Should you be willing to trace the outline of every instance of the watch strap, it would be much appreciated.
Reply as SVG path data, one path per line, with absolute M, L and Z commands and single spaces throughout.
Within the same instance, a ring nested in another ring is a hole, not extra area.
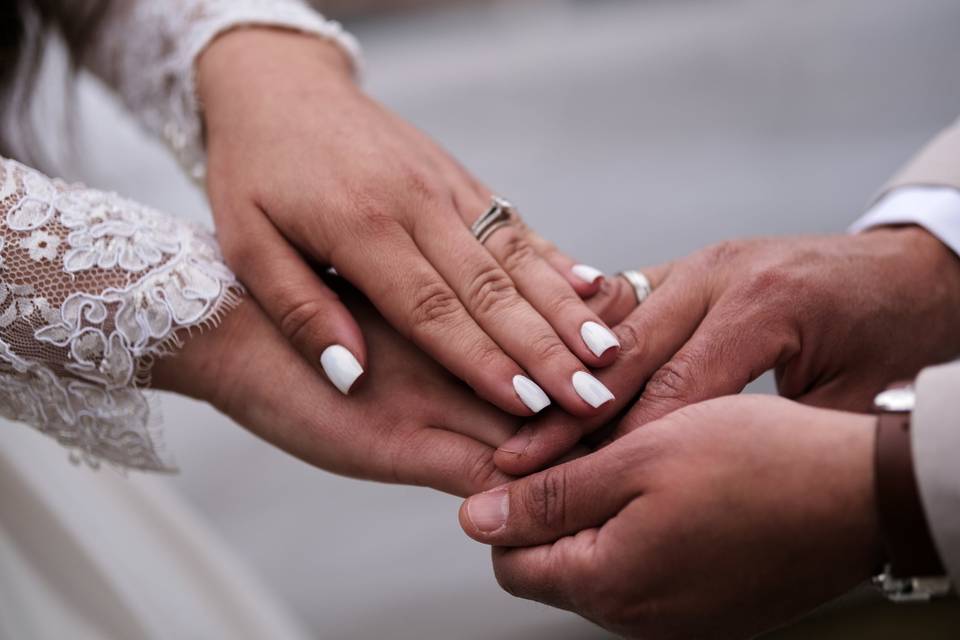
M 910 413 L 881 413 L 877 421 L 875 474 L 877 507 L 881 536 L 889 563 L 890 574 L 894 577 L 935 576 L 944 575 L 945 571 L 931 534 L 923 508 L 913 465 L 910 431 Z

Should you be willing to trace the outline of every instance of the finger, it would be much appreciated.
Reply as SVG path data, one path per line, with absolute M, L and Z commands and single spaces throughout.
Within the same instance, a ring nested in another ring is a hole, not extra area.
M 399 224 L 390 222 L 377 230 L 378 238 L 376 244 L 359 237 L 353 242 L 333 247 L 331 261 L 338 272 L 364 292 L 385 318 L 403 335 L 415 343 L 452 373 L 467 383 L 483 398 L 505 411 L 520 416 L 528 416 L 535 412 L 521 400 L 514 382 L 517 378 L 526 379 L 524 372 L 477 324 L 462 305 L 456 294 L 423 256 L 406 231 Z
M 601 532 L 597 529 L 587 529 L 574 536 L 563 538 L 555 543 L 533 547 L 505 548 L 493 548 L 492 553 L 494 572 L 499 585 L 513 596 L 539 602 L 547 605 L 572 611 L 576 609 L 577 594 L 590 586 L 596 570 L 595 560 Z
M 523 419 L 506 414 L 490 404 L 481 402 L 455 379 L 445 376 L 450 383 L 460 385 L 461 393 L 446 393 L 442 395 L 445 401 L 434 408 L 437 415 L 437 424 L 446 430 L 464 435 L 495 448 L 501 445 L 514 435 Z
M 599 269 L 578 263 L 567 256 L 554 245 L 531 230 L 525 228 L 527 239 L 537 252 L 557 273 L 561 275 L 582 299 L 588 299 L 597 292 L 604 275 Z M 470 175 L 456 160 L 448 157 L 448 162 L 441 164 L 452 169 L 448 175 L 449 183 L 464 185 L 454 193 L 456 209 L 461 212 L 464 222 L 468 225 L 472 224 L 488 207 L 494 192 Z
M 387 479 L 400 484 L 430 487 L 444 492 L 463 497 L 499 486 L 513 479 L 497 469 L 492 460 L 493 448 L 466 436 L 438 428 L 424 428 L 413 432 L 403 440 L 403 447 L 390 454 L 394 476 Z
M 563 277 L 581 299 L 591 299 L 599 290 L 606 277 L 602 271 L 591 266 L 574 261 L 563 253 L 552 243 L 546 240 L 532 230 L 526 229 L 527 240 L 539 255 L 562 277 Z
M 751 382 L 768 370 L 799 352 L 799 340 L 773 320 L 767 324 L 744 317 L 746 312 L 742 305 L 721 303 L 709 313 L 692 338 L 648 380 L 640 399 L 617 428 L 613 438 L 618 438 L 635 429 L 687 405 L 718 397 L 739 393 Z
M 588 419 L 579 419 L 553 411 L 522 427 L 514 437 L 498 449 L 495 459 L 500 468 L 511 475 L 524 475 L 541 468 L 568 450 L 588 434 L 614 420 L 640 393 L 648 379 L 682 347 L 696 330 L 707 311 L 709 292 L 705 283 L 681 271 L 673 273 L 664 269 L 648 269 L 656 278 L 652 295 L 631 313 L 625 321 L 615 328 L 622 345 L 620 357 L 614 365 L 596 374 L 616 396 L 615 400 L 602 408 L 600 414 Z
M 512 416 L 477 398 L 466 385 L 445 371 L 442 366 L 427 357 L 417 346 L 401 338 L 393 327 L 387 324 L 366 298 L 355 289 L 347 286 L 341 278 L 338 284 L 344 285 L 339 293 L 365 331 L 369 356 L 374 362 L 370 370 L 371 381 L 389 379 L 400 385 L 397 397 L 407 396 L 422 399 L 418 406 L 424 412 L 421 422 L 461 434 L 493 447 L 499 446 L 515 433 L 523 418 Z M 357 391 L 357 402 L 369 401 L 368 406 L 381 405 L 375 385 L 369 384 Z M 434 398 L 443 398 L 442 402 L 433 401 Z
M 633 488 L 620 477 L 625 474 L 628 456 L 619 453 L 616 447 L 608 447 L 595 453 L 515 481 L 505 486 L 469 498 L 460 509 L 460 522 L 465 532 L 475 540 L 497 546 L 529 546 L 551 542 L 584 529 L 599 526 L 622 509 L 634 496 Z
M 328 380 L 344 395 L 354 389 L 366 366 L 366 350 L 361 330 L 348 310 L 334 293 L 260 211 L 251 209 L 245 214 L 238 214 L 239 225 L 224 225 L 220 232 L 228 263 L 281 332 L 307 361 L 324 372 Z M 249 244 L 239 237 L 232 237 L 232 229 L 242 228 L 244 237 L 257 238 L 256 244 Z
M 498 231 L 488 239 L 485 246 L 514 282 L 520 294 L 554 329 L 571 351 L 583 362 L 593 368 L 608 366 L 614 361 L 619 350 L 619 341 L 597 314 L 593 312 L 577 294 L 569 283 L 547 263 L 527 240 L 527 234 L 522 227 L 510 225 Z
M 429 218 L 429 224 L 422 223 L 413 228 L 414 238 L 425 256 L 451 286 L 476 322 L 501 348 L 521 366 L 540 387 L 564 409 L 577 415 L 592 415 L 601 404 L 609 399 L 605 389 L 593 389 L 575 386 L 583 376 L 598 384 L 550 325 L 519 293 L 513 281 L 490 254 L 473 236 L 457 217 L 439 212 Z M 535 408 L 542 409 L 546 406 L 541 403 Z
M 639 304 L 637 292 L 629 281 L 619 274 L 615 277 L 605 279 L 596 295 L 588 301 L 588 306 L 611 326 L 616 326 L 623 322 Z M 663 264 L 641 270 L 650 283 L 654 290 L 663 284 L 670 270 L 670 264 Z

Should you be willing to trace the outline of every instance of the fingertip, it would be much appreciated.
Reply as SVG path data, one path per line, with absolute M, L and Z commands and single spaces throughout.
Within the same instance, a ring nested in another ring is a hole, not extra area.
M 546 400 L 548 405 L 551 401 L 539 385 L 516 368 L 516 364 L 511 365 L 486 367 L 475 375 L 469 375 L 464 379 L 474 390 L 481 399 L 514 416 L 524 418 L 531 418 L 537 413 L 534 409 Z
M 365 369 L 351 351 L 342 345 L 334 344 L 323 350 L 320 359 L 321 367 L 328 379 L 343 395 L 348 395 L 364 375 Z
M 576 371 L 572 377 L 572 383 L 576 392 L 583 401 L 594 413 L 604 405 L 615 400 L 615 396 L 601 381 L 591 374 L 584 371 Z
M 510 509 L 510 495 L 507 486 L 502 486 L 489 491 L 471 496 L 461 506 L 459 513 L 460 524 L 467 535 L 480 542 L 489 543 L 494 536 L 506 528 Z
M 592 354 L 594 362 L 597 366 L 607 366 L 615 361 L 620 350 L 621 345 L 619 339 L 615 333 L 605 326 L 593 320 L 588 320 L 581 325 L 580 334 L 582 340 Z
M 586 300 L 595 296 L 601 291 L 603 284 L 606 280 L 606 277 L 602 275 L 598 278 L 591 280 L 586 280 L 571 270 L 562 273 L 562 274 L 580 298 Z
M 512 382 L 516 393 L 519 398 L 532 414 L 537 414 L 550 406 L 551 402 L 549 397 L 540 386 L 527 376 L 518 374 L 513 377 Z

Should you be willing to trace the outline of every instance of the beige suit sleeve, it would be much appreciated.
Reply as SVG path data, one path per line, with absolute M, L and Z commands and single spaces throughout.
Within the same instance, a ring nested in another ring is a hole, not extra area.
M 950 187 L 960 190 L 960 119 L 951 126 L 942 132 L 929 143 L 883 188 L 882 195 L 900 187 L 911 186 L 933 186 Z
M 960 584 L 960 362 L 924 369 L 917 382 L 917 403 L 911 431 L 914 462 L 923 505 L 936 546 L 955 585 Z

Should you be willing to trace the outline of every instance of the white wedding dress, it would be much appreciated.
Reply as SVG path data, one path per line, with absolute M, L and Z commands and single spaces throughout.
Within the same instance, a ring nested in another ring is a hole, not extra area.
M 207 328 L 235 304 L 242 289 L 224 263 L 209 232 L 116 195 L 52 179 L 15 161 L 0 158 L 0 414 L 56 439 L 77 463 L 150 471 L 172 470 L 161 441 L 158 418 L 145 391 L 154 359 L 180 347 L 184 332 Z M 118 478 L 113 469 L 78 476 L 63 454 L 37 439 L 5 433 L 0 451 L 0 638 L 305 638 L 295 622 L 192 515 L 152 480 Z M 329 22 L 297 0 L 114 0 L 92 51 L 83 63 L 112 87 L 144 126 L 167 143 L 193 178 L 203 178 L 202 118 L 194 89 L 194 60 L 218 34 L 243 25 L 263 25 L 292 29 L 334 40 L 356 59 L 357 45 L 335 22 Z

